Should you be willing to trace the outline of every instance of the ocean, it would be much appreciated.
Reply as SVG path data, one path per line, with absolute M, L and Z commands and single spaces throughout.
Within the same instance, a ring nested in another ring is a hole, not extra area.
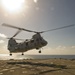
M 0 54 L 0 60 L 15 59 L 50 59 L 55 58 L 68 59 L 75 59 L 75 55 L 26 55 L 28 54 L 21 56 L 23 55 L 14 55 L 10 56 L 7 54 L 3 55 L 5 54 L 1 55 L 3 54 Z
M 69 59 L 75 59 L 75 55 L 28 55 L 25 57 L 33 59 L 45 59 L 56 58 Z

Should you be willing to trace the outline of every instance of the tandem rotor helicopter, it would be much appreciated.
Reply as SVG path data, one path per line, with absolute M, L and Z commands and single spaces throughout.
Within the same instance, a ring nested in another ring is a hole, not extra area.
M 9 39 L 8 42 L 8 49 L 10 53 L 10 56 L 12 56 L 12 53 L 17 53 L 21 52 L 23 56 L 25 51 L 26 52 L 33 49 L 40 50 L 37 52 L 41 53 L 41 51 L 42 47 L 46 46 L 48 43 L 41 35 L 41 34 L 46 32 L 53 31 L 66 28 L 70 27 L 75 26 L 75 24 L 65 26 L 57 28 L 44 31 L 40 31 L 40 32 L 29 30 L 27 29 L 14 26 L 4 23 L 1 25 L 4 26 L 14 28 L 19 30 L 10 38 L 6 38 Z M 22 31 L 32 32 L 35 33 L 32 37 L 31 39 L 27 39 L 24 41 L 20 43 L 17 43 L 16 40 L 20 40 L 22 39 L 13 38 L 15 37 Z

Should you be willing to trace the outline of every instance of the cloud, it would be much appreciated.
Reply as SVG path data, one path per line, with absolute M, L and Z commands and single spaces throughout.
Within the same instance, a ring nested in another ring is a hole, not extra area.
M 49 55 L 75 55 L 75 46 L 64 46 L 60 45 L 56 47 L 47 47 L 42 50 L 42 53 Z
M 5 51 L 7 49 L 7 45 L 4 45 L 3 48 Z
M 0 37 L 4 38 L 8 37 L 4 34 L 0 33 Z
M 58 50 L 65 50 L 66 47 L 64 46 L 59 46 L 55 49 Z
M 73 49 L 75 48 L 75 46 L 70 47 Z
M 0 44 L 4 43 L 6 41 L 0 40 Z
M 7 45 L 2 45 L 4 46 L 1 46 L 0 50 L 0 54 L 8 54 L 9 52 L 7 49 Z

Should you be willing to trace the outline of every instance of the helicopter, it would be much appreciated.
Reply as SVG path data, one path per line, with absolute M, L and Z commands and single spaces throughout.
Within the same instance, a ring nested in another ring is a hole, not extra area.
M 41 34 L 46 32 L 53 31 L 66 28 L 70 27 L 75 26 L 75 24 L 65 26 L 61 27 L 48 30 L 44 31 L 37 32 L 37 31 L 30 30 L 23 28 L 15 26 L 9 24 L 3 23 L 2 26 L 4 26 L 17 29 L 19 30 L 10 38 L 6 38 L 9 39 L 8 42 L 8 47 L 7 47 L 10 53 L 10 56 L 12 56 L 12 53 L 22 53 L 23 56 L 25 51 L 26 52 L 33 49 L 40 50 L 37 52 L 41 53 L 41 49 L 49 43 L 41 36 Z M 22 31 L 32 32 L 35 33 L 32 37 L 31 39 L 27 39 L 22 42 L 19 43 L 15 41 L 18 40 L 23 40 L 21 39 L 14 38 Z

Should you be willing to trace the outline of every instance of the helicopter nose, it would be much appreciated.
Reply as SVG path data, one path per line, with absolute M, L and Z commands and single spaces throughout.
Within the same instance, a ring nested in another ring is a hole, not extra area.
M 49 44 L 47 43 L 49 42 L 45 41 L 45 45 Z
M 43 45 L 45 46 L 49 43 L 47 41 L 44 41 Z

